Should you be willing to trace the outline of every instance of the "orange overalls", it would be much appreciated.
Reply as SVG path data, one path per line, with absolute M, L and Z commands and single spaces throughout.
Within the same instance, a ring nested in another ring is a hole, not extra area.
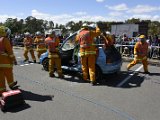
M 142 62 L 144 70 L 144 72 L 148 72 L 148 64 L 147 60 L 148 48 L 148 43 L 146 42 L 142 44 L 142 42 L 138 41 L 140 42 L 137 42 L 134 48 L 134 55 L 136 56 L 133 61 L 129 64 L 128 63 L 127 69 L 129 69 L 133 66 L 139 62 Z
M 0 94 L 4 91 L 6 90 L 5 79 L 6 79 L 9 86 L 9 87 L 13 85 L 14 84 L 13 69 L 13 63 L 17 61 L 14 60 L 16 60 L 13 52 L 12 47 L 8 38 L 2 37 L 0 37 Z
M 36 37 L 34 42 L 37 44 L 37 48 L 36 49 L 37 53 L 37 57 L 40 58 L 41 54 L 44 54 L 42 53 L 46 52 L 47 49 L 46 48 L 45 42 L 43 37 Z
M 82 67 L 83 77 L 84 80 L 87 80 L 89 76 L 91 83 L 96 81 L 95 78 L 95 72 L 96 56 L 96 45 L 94 43 L 94 37 L 96 37 L 100 35 L 100 29 L 97 27 L 95 31 L 91 31 L 84 29 L 82 29 L 76 37 L 76 41 L 79 41 L 80 45 L 80 54 Z M 89 75 L 88 74 L 89 72 Z
M 33 39 L 31 37 L 28 37 L 24 38 L 24 42 L 23 40 L 24 46 L 24 55 L 25 61 L 28 60 L 29 60 L 28 53 L 29 51 L 34 62 L 36 61 L 35 54 L 34 56 L 34 51 L 32 46 L 33 42 Z
M 47 37 L 45 40 L 46 45 L 48 46 L 48 50 L 49 54 L 48 53 L 49 63 L 49 76 L 52 76 L 54 73 L 54 68 L 56 65 L 58 76 L 61 77 L 62 77 L 61 61 L 61 58 L 59 54 L 59 49 L 58 49 L 60 41 L 59 38 L 55 37 L 54 38 L 50 37 Z

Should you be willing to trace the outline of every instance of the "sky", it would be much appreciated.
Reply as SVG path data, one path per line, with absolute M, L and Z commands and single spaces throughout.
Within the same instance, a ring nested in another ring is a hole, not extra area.
M 134 18 L 138 18 L 141 20 L 145 20 L 160 21 L 160 0 L 1 0 L 0 15 L 0 22 L 4 22 L 8 18 L 13 18 L 24 19 L 30 16 L 36 17 L 37 19 L 41 19 L 45 20 L 52 21 L 55 23 L 61 24 L 65 25 L 67 22 L 72 21 L 76 22 L 81 21 L 91 21 L 95 22 L 100 21 L 124 21 L 128 19 Z

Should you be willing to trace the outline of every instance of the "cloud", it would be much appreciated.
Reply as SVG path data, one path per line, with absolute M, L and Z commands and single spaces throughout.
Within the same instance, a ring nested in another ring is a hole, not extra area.
M 70 21 L 78 22 L 79 21 L 91 21 L 95 22 L 100 21 L 106 21 L 107 19 L 105 17 L 101 16 L 95 16 L 87 15 L 87 13 L 85 12 L 77 12 L 72 15 L 68 14 L 54 15 L 43 13 L 40 12 L 36 10 L 32 10 L 32 13 L 31 13 L 33 17 L 37 17 L 35 18 L 40 19 L 51 21 L 53 21 L 55 23 L 61 24 L 65 24 Z
M 106 7 L 111 10 L 118 11 L 123 11 L 128 10 L 128 8 L 126 4 L 124 3 L 120 4 L 114 6 L 110 6 L 106 5 L 105 7 Z
M 159 15 L 155 15 L 141 14 L 136 14 L 130 17 L 131 18 L 140 18 L 142 20 L 146 20 L 159 21 L 160 23 L 160 16 Z
M 115 12 L 111 12 L 107 15 L 115 17 L 122 16 L 124 14 L 122 12 L 114 11 Z
M 98 2 L 104 2 L 106 0 L 95 0 Z
M 13 18 L 13 19 L 17 18 L 18 20 L 22 18 L 12 15 L 11 16 L 9 15 L 0 15 L 0 22 L 4 23 L 8 18 Z
M 87 12 L 76 12 L 75 15 L 80 15 L 78 16 L 85 15 L 87 14 Z
M 160 7 L 153 6 L 147 5 L 138 5 L 133 8 L 127 11 L 129 13 L 140 14 L 143 13 L 141 14 L 146 13 L 157 11 L 160 11 Z

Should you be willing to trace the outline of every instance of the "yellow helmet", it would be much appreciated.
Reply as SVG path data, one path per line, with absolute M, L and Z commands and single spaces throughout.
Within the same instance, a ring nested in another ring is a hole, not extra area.
M 6 27 L 4 26 L 0 26 L 0 37 L 5 37 L 7 34 Z
M 144 36 L 146 35 L 140 35 L 139 38 L 141 38 L 141 39 L 146 37 Z

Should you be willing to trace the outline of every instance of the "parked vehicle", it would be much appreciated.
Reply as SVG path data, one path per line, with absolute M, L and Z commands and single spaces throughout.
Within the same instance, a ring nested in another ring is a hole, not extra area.
M 96 61 L 96 79 L 97 81 L 101 81 L 104 74 L 105 75 L 113 73 L 119 73 L 121 69 L 122 61 L 121 55 L 120 54 L 116 48 L 114 46 L 112 49 L 105 51 L 103 47 L 97 45 L 97 46 L 99 49 L 99 54 Z M 79 50 L 79 45 L 76 45 L 75 42 L 75 37 L 77 34 L 77 32 L 75 32 L 75 33 L 71 35 L 67 38 L 66 39 L 59 48 L 62 61 L 62 69 L 65 73 L 65 71 L 69 71 L 73 72 L 82 73 L 80 61 Z M 47 71 L 48 69 L 48 52 L 44 53 L 43 53 L 40 58 L 40 62 L 45 70 Z M 100 43 L 98 38 L 98 36 L 96 40 L 98 44 L 99 43 Z M 110 56 L 112 57 L 109 57 Z

